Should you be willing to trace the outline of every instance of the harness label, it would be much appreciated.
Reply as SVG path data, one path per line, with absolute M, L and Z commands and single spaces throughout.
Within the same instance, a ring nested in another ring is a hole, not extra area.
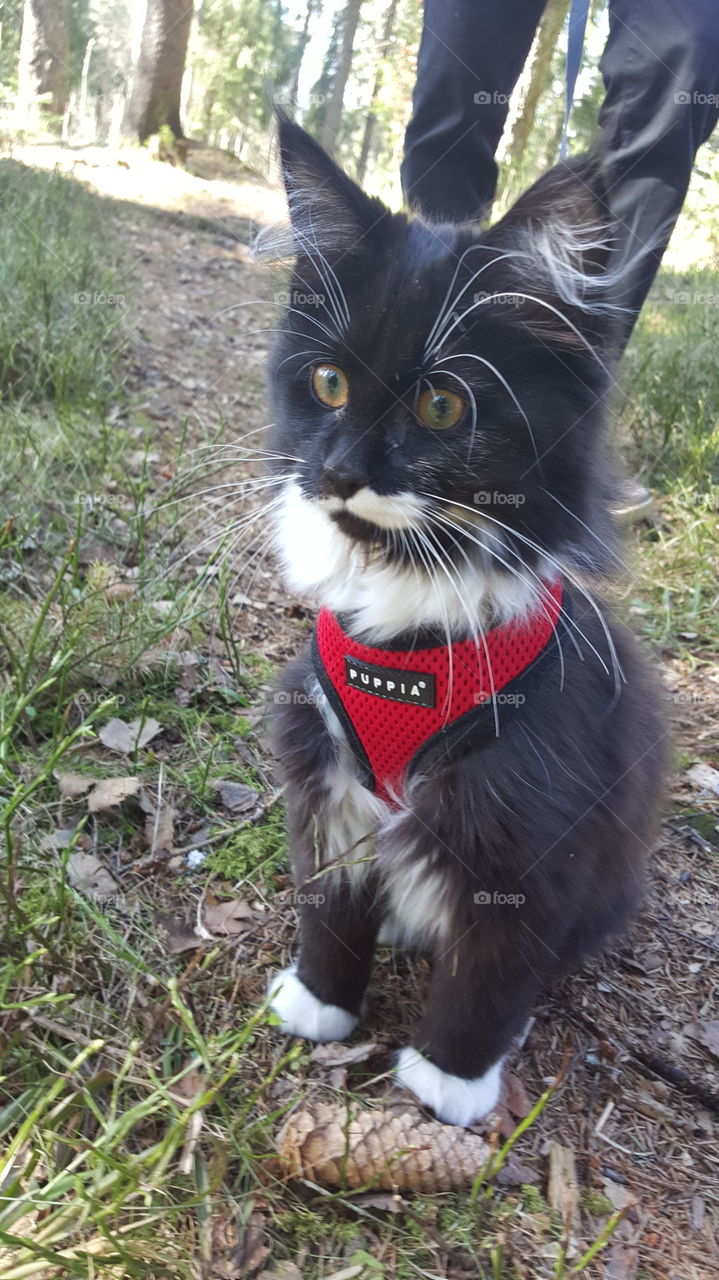
M 434 674 L 389 668 L 364 662 L 344 655 L 347 686 L 386 700 L 434 709 L 436 701 L 436 679 Z

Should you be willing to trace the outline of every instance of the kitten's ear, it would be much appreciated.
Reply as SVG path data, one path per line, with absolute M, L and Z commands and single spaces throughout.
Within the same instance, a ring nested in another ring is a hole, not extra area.
M 260 258 L 314 257 L 318 251 L 330 261 L 368 249 L 370 240 L 376 229 L 390 214 L 381 201 L 366 196 L 304 129 L 281 112 L 277 111 L 279 149 L 282 175 L 287 195 L 290 220 L 289 228 L 269 228 L 258 236 L 254 253 Z
M 600 317 L 604 317 L 604 329 L 613 331 L 612 316 L 616 320 L 622 275 L 628 266 L 618 261 L 613 221 L 607 207 L 599 160 L 590 154 L 556 166 L 529 188 L 486 236 L 486 241 L 506 255 L 505 265 L 518 290 L 533 295 L 567 315 L 576 328 L 596 330 Z M 525 301 L 529 322 L 548 339 L 573 346 L 578 342 L 575 331 L 546 308 Z

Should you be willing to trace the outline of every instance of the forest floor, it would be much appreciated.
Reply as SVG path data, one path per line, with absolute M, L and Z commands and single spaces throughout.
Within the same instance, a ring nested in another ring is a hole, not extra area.
M 17 151 L 23 165 L 66 172 L 93 192 L 92 211 L 112 255 L 123 330 L 120 375 L 98 420 L 91 411 L 72 418 L 72 441 L 55 425 L 28 472 L 26 405 L 17 415 L 6 497 L 3 601 L 16 592 L 27 612 L 8 616 L 29 657 L 10 672 L 25 674 L 13 765 L 23 787 L 8 876 L 9 949 L 24 948 L 12 983 L 0 984 L 0 1139 L 12 1143 L 3 1187 L 13 1218 L 0 1211 L 5 1276 L 79 1275 L 324 1278 L 428 1276 L 459 1280 L 586 1276 L 611 1280 L 709 1280 L 719 1274 L 719 769 L 714 489 L 696 455 L 673 486 L 653 470 L 657 519 L 629 534 L 631 566 L 617 587 L 618 601 L 652 649 L 663 673 L 676 761 L 644 911 L 629 936 L 546 998 L 511 1069 L 498 1121 L 476 1127 L 497 1148 L 555 1080 L 556 1087 L 489 1186 L 476 1193 L 322 1190 L 310 1177 L 288 1182 L 271 1153 L 276 1130 L 309 1099 L 419 1113 L 391 1081 L 391 1052 L 410 1033 L 427 979 L 426 961 L 381 951 L 355 1058 L 285 1041 L 255 1011 L 264 998 L 267 971 L 287 961 L 294 930 L 281 802 L 267 745 L 265 705 L 275 670 L 309 638 L 312 611 L 286 595 L 266 544 L 260 443 L 266 419 L 264 373 L 284 277 L 251 263 L 250 227 L 282 216 L 283 199 L 262 181 L 210 156 L 192 156 L 195 175 L 131 153 L 45 148 Z M 42 627 L 60 634 L 90 582 L 83 657 L 56 697 Z M 648 422 L 661 412 L 640 390 L 624 415 L 640 458 L 659 456 Z M 74 531 L 71 592 L 63 595 L 63 549 Z M 638 351 L 657 361 L 653 311 Z M 31 657 L 36 663 L 31 719 L 27 715 Z M 584 1252 L 605 1232 L 608 1243 L 592 1260 Z M 26 495 L 22 516 L 14 510 L 12 493 Z M 719 319 L 709 315 L 714 352 Z M 654 383 L 672 372 L 656 363 Z

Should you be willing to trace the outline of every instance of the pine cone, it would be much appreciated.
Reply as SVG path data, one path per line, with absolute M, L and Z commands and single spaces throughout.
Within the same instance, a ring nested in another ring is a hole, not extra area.
M 277 1136 L 276 1145 L 284 1173 L 291 1177 L 303 1177 L 324 1186 L 354 1189 L 367 1185 L 393 1191 L 435 1192 L 448 1190 L 471 1182 L 489 1159 L 492 1150 L 482 1138 L 461 1128 L 434 1121 L 418 1121 L 409 1114 L 397 1115 L 387 1110 L 360 1110 L 355 1113 L 340 1105 L 317 1103 L 291 1114 Z

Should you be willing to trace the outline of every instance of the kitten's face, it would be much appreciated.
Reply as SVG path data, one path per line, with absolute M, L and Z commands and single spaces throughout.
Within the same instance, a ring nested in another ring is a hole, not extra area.
M 587 173 L 549 174 L 488 233 L 469 227 L 432 226 L 389 212 L 362 194 L 296 125 L 281 124 L 283 166 L 290 199 L 296 264 L 270 374 L 274 424 L 271 448 L 283 457 L 276 464 L 288 481 L 279 525 L 283 556 L 297 585 L 321 585 L 371 564 L 410 569 L 417 579 L 469 573 L 508 581 L 547 569 L 547 558 L 568 556 L 594 564 L 608 535 L 602 509 L 599 449 L 608 377 L 610 322 L 600 300 L 604 249 L 597 242 L 602 213 L 589 189 Z M 291 572 L 307 556 L 306 573 Z

